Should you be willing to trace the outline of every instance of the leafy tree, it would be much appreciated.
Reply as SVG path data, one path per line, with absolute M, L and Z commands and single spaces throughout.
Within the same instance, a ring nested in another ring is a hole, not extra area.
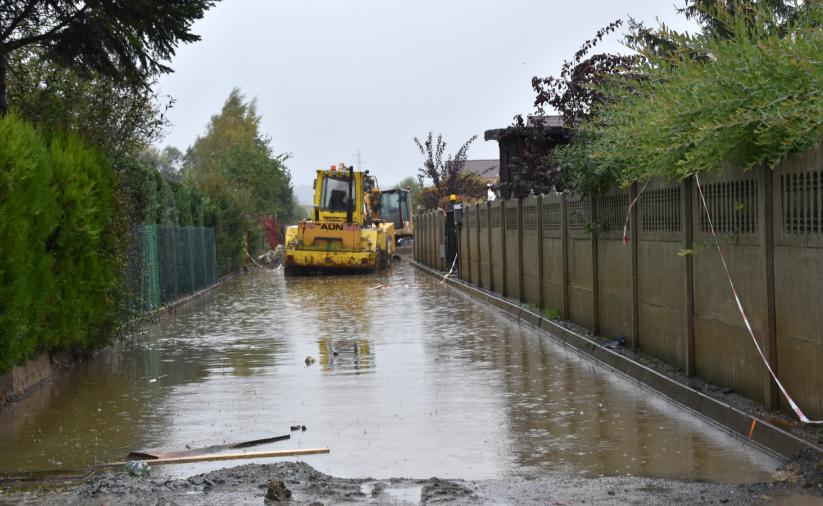
M 536 94 L 534 104 L 539 115 L 543 115 L 547 105 L 551 107 L 562 114 L 566 126 L 572 128 L 590 115 L 603 100 L 601 85 L 615 75 L 631 73 L 640 60 L 636 55 L 622 55 L 606 53 L 589 54 L 605 36 L 615 31 L 624 24 L 622 20 L 617 20 L 598 31 L 592 39 L 586 41 L 571 60 L 564 61 L 559 76 L 532 77 L 532 87 Z
M 605 37 L 624 25 L 622 20 L 617 20 L 597 31 L 592 39 L 586 41 L 571 59 L 563 62 L 559 76 L 532 77 L 532 87 L 536 95 L 534 102 L 536 113 L 534 124 L 527 127 L 521 115 L 515 116 L 513 126 L 502 133 L 501 140 L 508 136 L 516 136 L 522 144 L 522 155 L 514 157 L 509 162 L 510 181 L 508 190 L 517 197 L 523 197 L 531 193 L 544 193 L 556 188 L 561 190 L 570 185 L 567 179 L 574 178 L 575 174 L 568 174 L 552 160 L 552 150 L 560 143 L 567 142 L 574 134 L 576 127 L 597 111 L 602 105 L 605 98 L 602 88 L 605 83 L 614 82 L 616 77 L 634 77 L 642 58 L 637 55 L 624 55 L 608 53 L 590 54 Z M 550 130 L 542 119 L 546 114 L 547 107 L 561 113 L 565 125 L 571 132 L 560 141 Z
M 625 184 L 655 176 L 674 179 L 732 164 L 745 168 L 761 165 L 774 167 L 792 153 L 805 151 L 818 143 L 823 133 L 823 68 L 818 62 L 823 50 L 823 4 L 807 2 L 805 15 L 783 25 L 783 30 L 773 30 L 784 21 L 780 14 L 760 7 L 754 15 L 763 22 L 751 23 L 751 17 L 728 18 L 730 37 L 718 37 L 702 34 L 680 36 L 683 48 L 670 56 L 649 51 L 645 54 L 649 61 L 644 67 L 645 79 L 634 82 L 630 93 L 623 87 L 605 87 L 609 105 L 580 126 L 573 145 L 556 150 L 558 159 L 574 173 L 583 174 L 583 179 Z M 712 55 L 708 60 L 690 58 L 692 54 Z
M 139 156 L 140 160 L 146 163 L 170 181 L 177 182 L 182 180 L 182 171 L 184 159 L 184 154 L 177 148 L 173 146 L 166 146 L 163 150 L 159 150 L 153 147 L 146 148 Z
M 91 0 L 80 2 L 73 0 L 0 0 L 0 115 L 8 110 L 6 90 L 6 74 L 9 57 L 19 50 L 36 47 L 42 49 L 44 58 L 87 75 L 94 73 L 137 87 L 145 87 L 152 77 L 171 70 L 165 63 L 173 57 L 179 42 L 190 43 L 200 39 L 190 31 L 193 22 L 203 17 L 205 11 L 214 5 L 216 0 L 135 0 L 120 2 L 101 0 Z
M 165 110 L 172 105 L 171 101 L 161 107 L 158 96 L 149 88 L 135 88 L 122 85 L 115 80 L 97 73 L 81 76 L 72 70 L 56 64 L 43 56 L 42 51 L 21 50 L 12 55 L 8 83 L 8 95 L 18 115 L 36 124 L 41 130 L 50 131 L 59 130 L 76 134 L 118 163 L 127 156 L 136 156 L 147 146 L 158 140 L 167 125 Z
M 799 16 L 805 12 L 805 8 L 801 6 L 796 2 L 784 0 L 688 0 L 685 7 L 677 10 L 687 18 L 695 20 L 701 25 L 703 34 L 719 39 L 730 39 L 736 36 L 734 23 L 729 23 L 729 19 L 741 19 L 746 20 L 746 24 L 753 24 L 766 23 L 771 30 L 782 30 L 787 24 L 797 20 Z M 762 17 L 763 12 L 768 15 Z
M 788 27 L 808 13 L 813 2 L 798 3 L 790 0 L 687 0 L 686 5 L 677 11 L 688 19 L 696 21 L 700 26 L 700 35 L 719 40 L 727 40 L 736 37 L 735 25 L 741 22 L 750 29 L 761 30 L 765 28 L 768 32 L 782 37 L 788 34 Z M 689 44 L 687 37 L 671 30 L 663 24 L 656 29 L 648 28 L 641 22 L 630 18 L 629 24 L 630 30 L 626 37 L 626 45 L 642 53 L 662 57 L 671 57 L 678 51 L 692 59 L 697 59 L 705 62 L 710 59 L 708 54 L 695 52 L 694 46 Z
M 220 112 L 211 117 L 205 134 L 197 138 L 186 154 L 184 171 L 192 184 L 210 194 L 230 192 L 240 209 L 254 222 L 268 214 L 276 214 L 284 219 L 289 219 L 294 199 L 290 174 L 284 163 L 290 158 L 288 154 L 273 155 L 270 145 L 270 139 L 260 133 L 260 117 L 257 112 L 256 99 L 246 102 L 239 89 L 233 89 Z
M 245 256 L 243 248 L 256 243 L 261 219 L 274 213 L 282 223 L 289 221 L 296 209 L 290 174 L 284 163 L 290 158 L 287 154 L 273 155 L 270 145 L 270 140 L 260 133 L 260 121 L 255 100 L 247 101 L 238 89 L 233 89 L 219 114 L 212 115 L 204 135 L 198 137 L 186 153 L 183 171 L 185 183 L 204 193 L 214 207 L 221 261 L 223 270 L 239 265 Z

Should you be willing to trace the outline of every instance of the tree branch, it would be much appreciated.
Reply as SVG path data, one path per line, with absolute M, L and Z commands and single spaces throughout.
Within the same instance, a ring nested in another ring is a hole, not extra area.
M 10 52 L 29 45 L 45 42 L 54 36 L 59 30 L 67 28 L 81 16 L 84 14 L 89 5 L 85 5 L 73 15 L 44 33 L 16 40 L 7 44 L 0 45 L 0 48 L 6 52 Z
M 7 29 L 0 33 L 0 41 L 5 40 L 19 25 L 22 21 L 30 15 L 34 8 L 38 0 L 30 0 L 26 5 L 21 13 L 14 19 L 12 21 Z

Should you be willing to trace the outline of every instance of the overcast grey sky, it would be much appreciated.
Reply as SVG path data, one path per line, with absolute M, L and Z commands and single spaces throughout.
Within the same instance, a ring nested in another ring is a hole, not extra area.
M 364 163 L 385 187 L 415 173 L 422 160 L 411 138 L 442 132 L 451 154 L 473 133 L 480 136 L 469 151 L 469 158 L 498 158 L 496 143 L 482 141 L 483 130 L 507 126 L 515 114 L 532 112 L 531 76 L 557 74 L 564 59 L 569 58 L 597 29 L 626 14 L 655 25 L 657 19 L 679 30 L 693 26 L 676 14 L 674 0 L 452 0 L 424 1 L 353 0 L 224 0 L 193 27 L 203 40 L 181 48 L 172 63 L 176 73 L 161 78 L 160 91 L 177 99 L 169 118 L 173 123 L 164 142 L 185 150 L 203 130 L 210 116 L 219 110 L 233 86 L 257 99 L 264 133 L 271 137 L 274 150 L 293 154 L 288 163 L 295 185 L 310 184 L 316 169 L 343 161 L 350 163 L 359 149 Z M 618 37 L 612 37 L 601 47 L 612 50 L 621 49 Z

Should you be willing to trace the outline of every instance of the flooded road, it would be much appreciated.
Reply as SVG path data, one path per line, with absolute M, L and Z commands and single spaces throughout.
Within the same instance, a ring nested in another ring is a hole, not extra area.
M 292 440 L 251 449 L 256 450 L 328 446 L 332 453 L 304 458 L 318 470 L 341 477 L 449 477 L 471 479 L 537 476 L 553 470 L 585 475 L 633 475 L 742 483 L 767 480 L 779 462 L 750 448 L 699 419 L 551 341 L 403 264 L 388 275 L 285 278 L 280 274 L 258 271 L 233 279 L 212 294 L 147 327 L 133 345 L 70 374 L 0 415 L 0 472 L 83 466 L 123 458 L 131 449 L 196 447 L 241 439 L 248 435 L 289 433 L 289 425 L 306 424 L 307 432 L 292 432 Z M 235 464 L 222 462 L 157 468 L 153 475 L 181 477 Z

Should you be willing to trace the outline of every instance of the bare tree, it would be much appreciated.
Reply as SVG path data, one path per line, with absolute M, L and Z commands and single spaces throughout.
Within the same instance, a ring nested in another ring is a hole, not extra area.
M 477 139 L 477 135 L 472 136 L 462 145 L 454 155 L 449 155 L 448 159 L 444 161 L 443 156 L 447 145 L 440 134 L 434 139 L 432 132 L 429 132 L 426 139 L 423 143 L 415 136 L 414 141 L 420 152 L 424 157 L 423 166 L 417 170 L 421 179 L 431 179 L 437 195 L 438 201 L 447 195 L 463 193 L 465 189 L 463 184 L 466 176 L 463 172 L 467 158 L 468 148 Z

